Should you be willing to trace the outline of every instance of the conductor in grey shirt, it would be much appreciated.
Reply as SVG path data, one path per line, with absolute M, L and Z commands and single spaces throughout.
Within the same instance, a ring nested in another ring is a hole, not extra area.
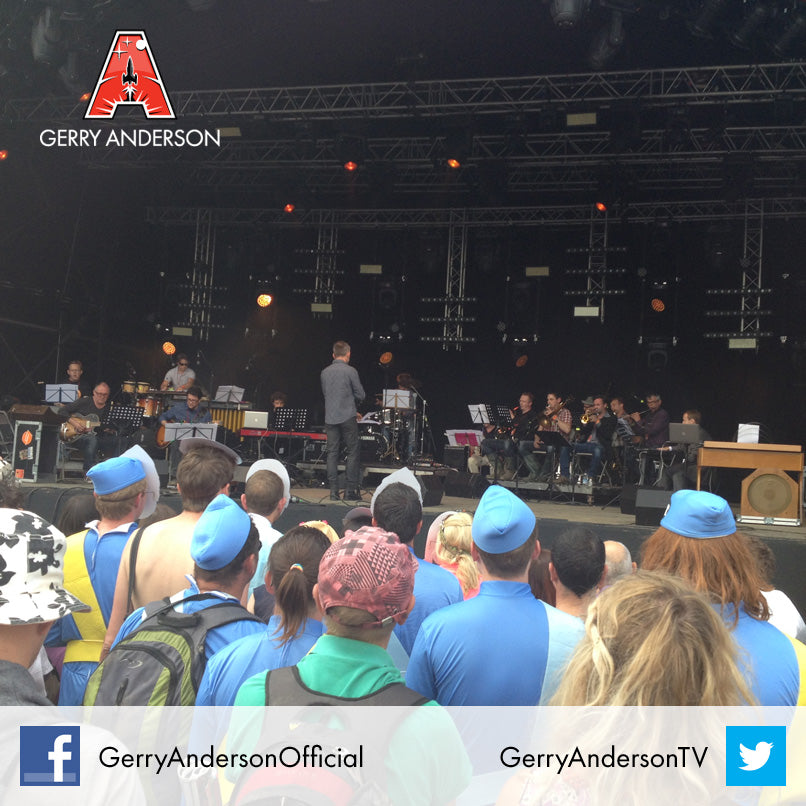
M 345 500 L 360 500 L 359 481 L 359 443 L 356 405 L 366 397 L 356 370 L 349 365 L 351 354 L 350 345 L 344 341 L 336 341 L 333 346 L 333 362 L 321 372 L 321 383 L 325 401 L 325 420 L 327 440 L 327 473 L 331 500 L 339 500 L 338 461 L 342 439 L 346 448 L 346 479 Z

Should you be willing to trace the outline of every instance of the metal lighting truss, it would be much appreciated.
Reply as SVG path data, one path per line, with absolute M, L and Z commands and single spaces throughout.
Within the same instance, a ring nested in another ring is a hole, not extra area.
M 584 296 L 586 308 L 597 307 L 599 320 L 604 323 L 605 309 L 605 296 L 625 295 L 624 289 L 607 288 L 607 277 L 625 273 L 625 269 L 612 269 L 607 266 L 608 254 L 612 252 L 624 252 L 625 248 L 617 247 L 613 248 L 608 245 L 608 211 L 601 213 L 591 204 L 590 222 L 587 248 L 577 249 L 567 249 L 569 253 L 587 253 L 587 268 L 582 270 L 572 270 L 565 273 L 569 275 L 582 274 L 586 279 L 586 288 L 582 290 L 568 290 L 564 292 L 566 296 Z
M 324 215 L 336 226 L 353 229 L 376 229 L 380 225 L 393 229 L 426 228 L 463 224 L 469 227 L 497 227 L 552 225 L 559 226 L 589 226 L 591 212 L 588 204 L 519 207 L 414 209 L 297 210 L 290 216 L 281 210 L 262 208 L 218 208 L 205 211 L 217 225 L 258 228 L 289 227 L 295 228 L 318 227 Z M 730 202 L 723 200 L 656 201 L 633 203 L 628 207 L 628 221 L 635 223 L 653 223 L 660 220 L 675 221 L 725 221 L 743 217 L 745 208 L 763 205 L 766 219 L 806 218 L 806 196 L 787 197 L 756 199 L 746 202 Z M 146 213 L 148 222 L 178 226 L 195 226 L 200 209 L 192 207 L 148 207 Z
M 730 338 L 755 340 L 753 346 L 757 347 L 759 338 L 773 336 L 771 331 L 762 331 L 761 318 L 770 315 L 773 311 L 762 309 L 763 297 L 771 293 L 771 289 L 762 288 L 763 228 L 765 214 L 764 201 L 745 203 L 744 220 L 743 254 L 740 262 L 741 272 L 739 288 L 733 289 L 707 289 L 707 294 L 721 297 L 728 303 L 739 297 L 739 308 L 706 311 L 706 316 L 728 317 L 739 322 L 738 330 L 704 333 L 705 338 Z
M 177 117 L 203 123 L 205 118 L 259 116 L 271 121 L 281 121 L 410 118 L 414 116 L 439 118 L 460 115 L 486 115 L 539 111 L 550 105 L 573 109 L 583 106 L 593 108 L 619 101 L 639 99 L 644 107 L 678 105 L 731 104 L 773 99 L 785 93 L 799 94 L 806 91 L 806 62 L 598 72 L 526 77 L 374 83 L 309 87 L 171 92 L 171 100 Z M 7 99 L 3 115 L 8 120 L 52 123 L 81 121 L 87 105 L 72 98 Z
M 208 342 L 211 329 L 221 329 L 223 325 L 213 322 L 213 311 L 223 310 L 225 306 L 213 303 L 216 293 L 225 289 L 214 285 L 215 266 L 216 223 L 211 210 L 197 208 L 195 216 L 195 246 L 193 268 L 188 278 L 189 282 L 178 287 L 184 293 L 185 301 L 180 301 L 177 305 L 187 313 L 184 321 L 176 323 L 180 326 L 192 328 L 194 337 L 200 342 Z
M 475 338 L 464 335 L 464 323 L 475 322 L 475 317 L 465 316 L 465 306 L 477 300 L 465 296 L 465 290 L 467 259 L 467 239 L 468 227 L 464 222 L 454 221 L 448 225 L 448 252 L 446 274 L 445 297 L 427 297 L 420 299 L 424 303 L 441 303 L 443 307 L 443 317 L 422 317 L 421 322 L 443 322 L 442 337 L 424 336 L 420 340 L 430 342 L 441 341 L 443 350 L 453 347 L 461 352 L 463 344 L 475 342 Z

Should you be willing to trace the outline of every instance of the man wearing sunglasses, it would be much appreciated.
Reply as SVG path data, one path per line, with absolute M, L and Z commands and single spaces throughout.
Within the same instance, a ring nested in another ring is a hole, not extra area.
M 179 391 L 184 391 L 194 384 L 195 378 L 195 373 L 189 366 L 189 362 L 188 357 L 184 354 L 177 354 L 177 365 L 169 370 L 166 374 L 161 386 L 162 391 L 170 390 Z

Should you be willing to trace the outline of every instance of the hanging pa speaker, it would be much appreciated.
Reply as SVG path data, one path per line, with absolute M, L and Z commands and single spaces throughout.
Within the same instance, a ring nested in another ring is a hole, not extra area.
M 740 512 L 741 518 L 762 519 L 769 522 L 797 520 L 799 516 L 799 507 L 798 484 L 781 469 L 761 468 L 756 470 L 743 480 Z

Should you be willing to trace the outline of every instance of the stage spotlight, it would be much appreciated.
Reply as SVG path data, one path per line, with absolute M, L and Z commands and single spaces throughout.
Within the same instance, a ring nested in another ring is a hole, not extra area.
M 387 367 L 391 365 L 393 361 L 393 353 L 390 351 L 384 351 L 379 357 L 378 363 L 383 367 Z
M 577 26 L 584 16 L 590 5 L 590 0 L 552 0 L 550 7 L 550 11 L 552 19 L 555 25 L 560 28 L 569 28 Z
M 293 203 L 289 202 L 284 205 L 283 209 L 285 213 L 290 214 L 294 212 L 296 208 L 296 207 Z
M 695 18 L 689 22 L 688 26 L 691 34 L 699 38 L 711 38 L 711 29 L 716 19 L 727 4 L 728 0 L 705 0 L 699 12 Z
M 345 171 L 352 173 L 358 169 L 358 165 L 355 161 L 349 160 L 343 165 Z
M 52 65 L 58 62 L 62 56 L 61 44 L 62 34 L 60 26 L 60 13 L 50 6 L 46 6 L 39 15 L 34 23 L 31 38 L 31 45 L 33 57 L 35 62 Z
M 449 158 L 445 161 L 448 167 L 455 170 L 461 168 L 461 163 L 458 159 L 454 158 Z
M 650 305 L 653 311 L 660 313 L 665 311 L 666 306 L 663 300 L 657 297 L 653 297 L 650 302 Z
M 597 201 L 595 204 L 596 210 L 602 213 L 607 212 L 607 206 L 605 202 L 601 201 Z
M 256 300 L 258 306 L 262 308 L 267 308 L 272 304 L 273 300 L 273 296 L 268 293 L 262 292 L 257 295 Z
M 762 2 L 756 4 L 752 11 L 736 29 L 730 33 L 729 38 L 732 44 L 743 49 L 749 49 L 754 35 L 767 19 L 769 15 L 769 8 Z
M 802 12 L 798 12 L 794 17 L 792 22 L 772 45 L 772 50 L 778 57 L 783 58 L 787 57 L 793 44 L 799 39 L 803 38 L 806 31 L 806 13 Z
M 0 161 L 4 161 L 8 159 L 9 155 L 9 151 L 7 149 L 4 149 L 0 150 Z
M 167 341 L 162 344 L 162 350 L 165 355 L 174 355 L 176 351 L 176 347 L 171 341 Z
M 600 70 L 614 57 L 624 43 L 624 36 L 623 16 L 621 12 L 613 10 L 609 23 L 599 30 L 594 37 L 589 54 L 589 64 L 595 70 Z

